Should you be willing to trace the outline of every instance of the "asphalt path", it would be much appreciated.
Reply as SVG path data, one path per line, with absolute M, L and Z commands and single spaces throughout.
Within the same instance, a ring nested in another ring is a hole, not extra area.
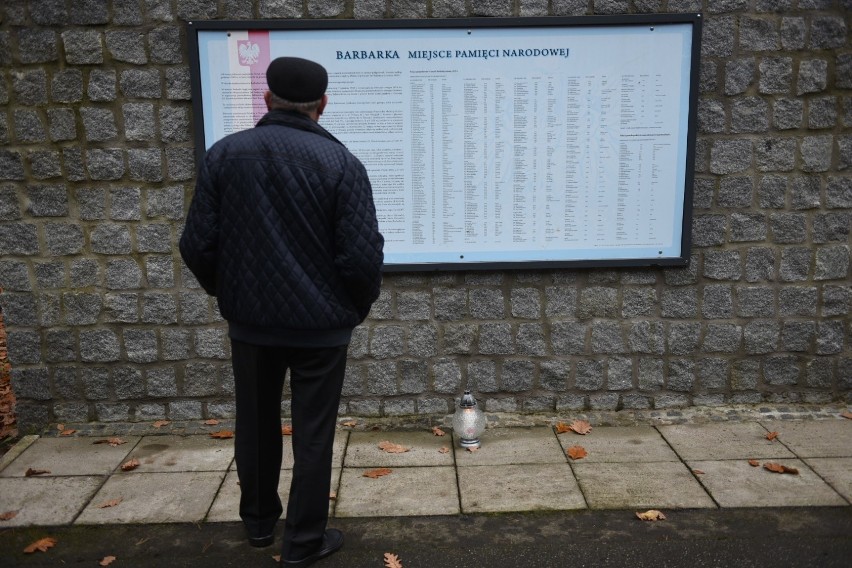
M 649 568 L 672 567 L 779 568 L 788 567 L 849 568 L 852 557 L 852 510 L 848 507 L 828 508 L 786 508 L 666 511 L 667 520 L 654 522 L 638 520 L 632 511 L 593 511 L 423 517 L 333 519 L 331 525 L 343 530 L 347 539 L 342 551 L 314 565 L 320 568 L 383 568 L 385 552 L 396 554 L 405 568 L 508 568 L 527 567 L 606 568 L 610 567 Z M 106 556 L 115 556 L 112 567 L 276 567 L 277 548 L 253 549 L 246 544 L 239 523 L 207 523 L 197 525 L 183 524 L 0 528 L 0 566 L 96 566 Z M 22 553 L 27 545 L 47 535 L 56 539 L 57 544 L 46 552 Z

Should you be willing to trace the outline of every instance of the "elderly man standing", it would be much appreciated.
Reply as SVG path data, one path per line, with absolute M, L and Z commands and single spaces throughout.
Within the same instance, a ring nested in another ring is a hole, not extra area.
M 284 510 L 277 492 L 282 455 L 281 400 L 286 371 L 290 372 L 294 465 L 287 509 L 281 560 L 282 566 L 308 566 L 343 547 L 343 533 L 327 527 L 333 441 L 348 349 L 353 328 L 363 321 L 379 294 L 384 240 L 378 229 L 370 182 L 362 163 L 317 122 L 327 105 L 327 72 L 320 64 L 300 58 L 280 57 L 268 67 L 265 100 L 269 111 L 254 128 L 227 136 L 211 147 L 202 162 L 180 247 L 183 258 L 206 292 L 217 297 L 221 313 L 228 323 L 235 381 L 236 415 L 235 455 L 241 490 L 240 511 L 251 545 L 261 547 L 273 544 L 275 524 Z

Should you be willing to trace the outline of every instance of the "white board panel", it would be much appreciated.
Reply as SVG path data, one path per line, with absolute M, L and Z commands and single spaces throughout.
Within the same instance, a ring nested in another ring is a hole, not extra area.
M 563 265 L 619 265 L 684 264 L 688 258 L 691 188 L 698 16 L 667 15 L 660 21 L 644 16 L 545 19 L 346 22 L 207 22 L 189 25 L 194 55 L 193 80 L 199 148 L 206 149 L 226 135 L 253 126 L 264 113 L 265 69 L 276 56 L 304 57 L 321 63 L 329 71 L 329 104 L 320 122 L 363 162 L 370 176 L 381 230 L 386 239 L 385 260 L 387 269 L 436 269 Z

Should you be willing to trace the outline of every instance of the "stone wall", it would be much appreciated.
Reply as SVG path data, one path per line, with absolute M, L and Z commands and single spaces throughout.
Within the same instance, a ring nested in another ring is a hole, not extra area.
M 119 421 L 229 417 L 234 411 L 226 329 L 215 307 L 182 265 L 176 246 L 193 187 L 194 160 L 185 22 L 189 19 L 288 18 L 412 18 L 567 15 L 702 11 L 704 15 L 696 169 L 692 263 L 684 269 L 599 269 L 389 274 L 369 320 L 354 333 L 342 413 L 363 416 L 444 415 L 464 387 L 474 389 L 488 411 L 568 413 L 585 409 L 640 409 L 787 401 L 820 403 L 849 398 L 851 380 L 849 242 L 852 201 L 852 47 L 849 40 L 851 0 L 427 0 L 5 0 L 0 8 L 0 302 L 6 320 L 20 424 L 27 430 L 54 421 Z

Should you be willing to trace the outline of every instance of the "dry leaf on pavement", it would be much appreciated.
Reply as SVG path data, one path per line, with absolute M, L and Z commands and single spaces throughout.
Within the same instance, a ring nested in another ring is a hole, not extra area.
M 575 420 L 569 425 L 569 429 L 580 435 L 585 435 L 589 433 L 593 429 L 589 422 L 582 420 Z
M 362 476 L 374 479 L 380 477 L 390 474 L 392 470 L 388 468 L 378 468 L 363 472 Z
M 291 436 L 293 432 L 293 429 L 291 425 L 282 425 L 281 430 L 282 435 L 285 436 Z
M 29 477 L 38 475 L 51 474 L 50 470 L 42 469 L 40 469 L 28 468 L 25 473 L 25 477 Z
M 411 449 L 400 444 L 396 444 L 386 440 L 378 444 L 379 449 L 380 449 L 387 453 L 403 453 L 407 452 Z
M 108 508 L 116 506 L 123 501 L 123 497 L 118 498 L 105 501 L 97 506 L 98 509 Z
M 210 437 L 216 439 L 229 439 L 234 437 L 234 432 L 226 430 L 219 431 L 210 433 Z
M 643 513 L 637 512 L 635 513 L 638 518 L 645 521 L 650 521 L 665 520 L 666 518 L 662 512 L 658 510 L 649 510 Z
M 567 433 L 567 432 L 571 431 L 571 429 L 570 425 L 560 421 L 555 426 L 555 430 L 557 434 Z
M 75 429 L 66 429 L 68 430 L 63 430 L 58 434 L 61 436 L 68 436 L 72 435 L 77 432 L 76 431 Z
M 116 556 L 105 556 L 99 563 L 100 566 L 107 566 L 111 564 L 116 560 Z
M 773 432 L 768 432 L 766 435 L 766 439 L 770 441 L 774 440 L 779 434 L 777 431 L 771 431 Z
M 215 419 L 209 419 L 203 422 L 205 423 L 202 424 L 210 426 L 217 425 L 219 424 L 219 420 Z
M 398 555 L 390 553 L 384 553 L 385 568 L 403 568 L 402 563 Z
M 841 414 L 841 417 L 848 419 L 852 419 L 852 412 L 848 411 L 846 411 Z
M 705 473 L 705 472 L 699 469 L 693 469 L 692 472 L 697 475 L 704 475 Z
M 341 422 L 341 426 L 346 427 L 353 427 L 357 426 L 358 422 L 354 420 L 351 420 L 347 421 Z
M 444 454 L 449 453 L 450 449 L 448 447 L 444 446 L 437 451 L 440 453 Z
M 763 465 L 766 470 L 777 473 L 787 473 L 789 474 L 798 475 L 799 473 L 798 469 L 791 467 L 786 466 L 776 463 L 770 462 Z
M 329 494 L 329 500 L 331 500 L 333 501 L 337 499 L 337 495 L 336 491 L 331 490 Z
M 467 447 L 466 450 L 471 453 L 477 452 L 479 449 L 479 447 L 477 446 L 473 446 L 471 447 Z
M 581 446 L 571 446 L 566 450 L 566 454 L 573 460 L 582 459 L 588 455 L 587 451 Z
M 57 541 L 51 537 L 45 537 L 32 543 L 25 548 L 23 552 L 27 554 L 31 554 L 37 551 L 46 552 L 50 548 L 56 545 Z
M 121 465 L 121 471 L 131 471 L 139 467 L 140 463 L 137 459 L 131 459 Z
M 122 445 L 127 442 L 122 439 L 117 437 L 113 437 L 105 439 L 100 439 L 93 442 L 94 445 L 101 444 L 108 444 L 112 447 L 116 447 Z
M 758 467 L 760 464 L 758 460 L 754 459 L 749 459 L 748 462 L 750 466 L 754 467 Z
M 161 420 L 157 421 L 152 424 L 153 427 L 158 429 L 171 423 L 169 422 L 171 421 Z
M 11 510 L 0 514 L 0 521 L 5 521 L 10 520 L 16 516 L 18 516 L 17 515 L 19 511 L 17 510 Z
M 436 436 L 437 436 L 441 437 L 446 435 L 446 432 L 441 429 L 440 427 L 436 426 L 435 425 L 432 429 L 432 433 Z

